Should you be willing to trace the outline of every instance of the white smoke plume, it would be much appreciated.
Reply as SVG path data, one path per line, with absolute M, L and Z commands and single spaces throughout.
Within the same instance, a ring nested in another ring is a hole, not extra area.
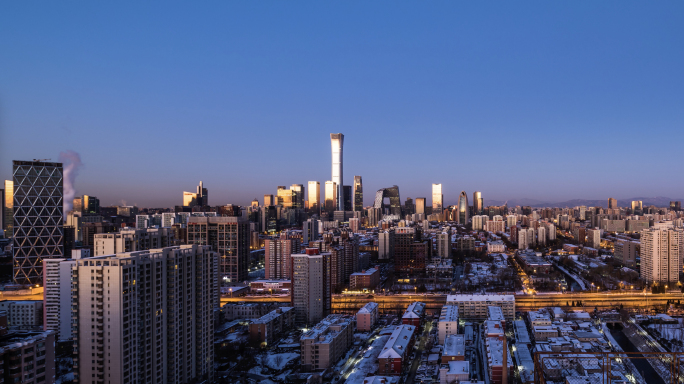
M 80 156 L 76 151 L 68 150 L 65 152 L 60 152 L 59 161 L 63 163 L 63 193 L 64 218 L 66 221 L 67 213 L 73 209 L 73 200 L 76 195 L 75 184 L 75 180 L 79 170 L 83 166 Z

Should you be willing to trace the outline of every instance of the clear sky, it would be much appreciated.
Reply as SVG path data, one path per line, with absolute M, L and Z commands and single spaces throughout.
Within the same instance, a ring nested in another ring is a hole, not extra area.
M 192 191 L 201 179 L 209 190 L 211 204 L 242 204 L 276 191 L 276 186 L 330 180 L 330 132 L 345 133 L 345 183 L 351 185 L 354 175 L 363 175 L 366 204 L 370 204 L 377 188 L 399 184 L 402 197 L 430 197 L 430 184 L 442 182 L 446 204 L 454 203 L 460 191 L 481 190 L 485 199 L 535 198 L 548 201 L 655 196 L 684 197 L 682 149 L 684 141 L 684 2 L 577 1 L 502 2 L 290 1 L 228 2 L 36 2 L 8 1 L 0 3 L 0 178 L 11 178 L 11 159 L 58 158 L 61 151 L 78 151 L 84 164 L 76 181 L 77 193 L 99 196 L 105 206 L 123 201 L 141 206 L 170 206 L 181 203 L 182 190 Z

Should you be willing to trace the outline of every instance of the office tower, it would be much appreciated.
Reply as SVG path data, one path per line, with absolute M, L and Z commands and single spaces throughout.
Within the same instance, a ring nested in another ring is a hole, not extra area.
M 305 254 L 293 255 L 292 301 L 292 305 L 295 309 L 295 321 L 299 324 L 313 325 L 317 323 L 330 313 L 331 301 L 330 272 L 330 253 L 322 253 L 316 248 L 307 248 Z
M 375 227 L 379 224 L 378 223 L 382 218 L 382 214 L 381 209 L 377 208 L 369 208 L 367 211 L 367 225 L 370 227 Z
M 482 215 L 484 212 L 484 203 L 481 192 L 477 191 L 473 193 L 473 215 Z
M 72 202 L 72 211 L 78 213 L 82 213 L 83 211 L 83 198 L 81 197 L 75 197 Z
M 335 183 L 336 187 L 338 185 L 336 198 L 337 204 L 336 210 L 344 210 L 344 202 L 343 173 L 343 149 L 344 135 L 340 133 L 335 134 L 331 133 L 332 164 L 331 181 Z
M 219 277 L 222 285 L 230 283 L 245 281 L 248 277 L 250 231 L 249 222 L 241 217 L 189 217 L 187 227 L 187 244 L 208 245 L 219 254 Z
M 412 215 L 415 213 L 415 209 L 414 205 L 413 200 L 412 198 L 408 197 L 405 202 L 404 207 L 404 214 L 407 215 Z
M 308 198 L 309 212 L 320 215 L 320 211 L 321 207 L 320 202 L 320 183 L 317 181 L 308 181 Z
M 57 341 L 65 341 L 72 338 L 72 324 L 71 315 L 72 295 L 71 290 L 72 268 L 76 263 L 75 260 L 60 258 L 58 259 L 47 259 L 43 260 L 43 285 L 44 289 L 43 310 L 43 329 L 55 331 Z
M 14 207 L 13 219 L 14 280 L 17 284 L 37 284 L 42 282 L 42 259 L 63 257 L 63 194 L 62 163 L 35 161 L 13 161 Z
M 681 201 L 671 201 L 670 204 L 670 209 L 674 211 L 681 211 Z
M 646 229 L 641 232 L 641 277 L 649 285 L 655 282 L 661 284 L 675 284 L 678 280 L 680 271 L 682 270 L 682 256 L 684 256 L 684 231 L 673 227 L 672 222 L 657 223 L 651 228 Z
M 279 239 L 269 239 L 265 240 L 265 279 L 284 279 L 291 280 L 292 276 L 292 270 L 291 255 L 300 253 L 300 238 L 290 238 L 284 231 Z
M 2 199 L 0 202 L 0 233 L 3 233 L 5 225 L 4 226 L 5 214 L 5 207 L 4 198 L 5 194 L 4 189 L 0 189 L 0 199 Z
M 330 214 L 336 210 L 337 210 L 338 204 L 337 200 L 338 196 L 337 189 L 337 184 L 333 181 L 325 181 L 325 199 L 324 210 Z
M 443 203 L 442 184 L 436 184 L 432 183 L 432 214 L 442 214 Z
M 98 214 L 100 211 L 100 200 L 96 197 L 87 195 L 83 195 L 81 199 L 82 205 L 82 212 L 88 214 Z
M 2 197 L 3 201 L 3 207 L 4 213 L 3 226 L 2 228 L 5 232 L 5 237 L 9 238 L 13 236 L 14 218 L 13 220 L 14 194 L 14 182 L 10 180 L 4 180 L 4 193 Z
M 290 188 L 292 192 L 293 201 L 292 204 L 292 208 L 297 209 L 304 209 L 305 195 L 305 188 L 303 184 L 292 184 Z
M 349 211 L 353 211 L 353 198 L 352 187 L 350 186 L 343 186 L 344 192 L 343 190 L 344 202 L 344 211 L 349 212 Z
M 354 176 L 353 192 L 354 194 L 354 206 L 353 210 L 360 212 L 363 210 L 363 191 L 362 176 Z
M 275 205 L 274 201 L 274 195 L 270 194 L 265 194 L 264 197 L 264 206 L 268 207 L 269 206 Z
M 426 200 L 426 198 L 416 198 L 415 203 L 415 213 L 418 214 L 425 214 Z
M 458 219 L 457 221 L 459 224 L 466 225 L 469 219 L 469 207 L 468 202 L 467 195 L 464 190 L 459 194 L 458 207 Z
M 208 193 L 207 189 L 203 187 L 203 183 L 201 180 L 198 186 L 196 192 L 183 192 L 183 206 L 189 207 L 198 206 L 208 206 Z
M 642 215 L 643 213 L 643 208 L 642 201 L 632 201 L 631 204 L 632 214 L 637 215 Z
M 618 209 L 617 199 L 613 198 L 609 198 L 608 201 L 608 208 L 611 209 Z
M 377 191 L 374 203 L 374 208 L 380 208 L 383 214 L 388 214 L 400 217 L 402 216 L 399 190 L 398 186 L 394 185 L 394 186 L 387 188 L 383 188 Z M 390 204 L 389 209 L 387 209 L 384 200 L 389 199 Z M 388 210 L 389 212 L 385 212 Z
M 81 383 L 172 383 L 213 382 L 214 312 L 218 307 L 217 278 L 216 274 L 218 255 L 209 247 L 192 245 L 77 260 L 73 270 L 72 292 L 74 296 L 72 310 L 74 346 L 74 381 Z
M 303 222 L 302 233 L 302 244 L 307 245 L 312 241 L 318 240 L 318 220 L 309 219 Z
M 451 259 L 452 250 L 451 243 L 451 234 L 448 232 L 437 233 L 436 240 L 437 244 L 437 257 L 445 259 Z

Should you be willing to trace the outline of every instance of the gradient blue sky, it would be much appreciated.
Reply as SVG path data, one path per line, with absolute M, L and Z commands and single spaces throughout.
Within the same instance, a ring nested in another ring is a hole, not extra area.
M 456 201 L 458 192 L 480 190 L 487 199 L 531 198 L 552 201 L 650 196 L 684 197 L 682 146 L 684 135 L 684 2 L 559 2 L 397 2 L 393 1 L 345 2 L 1 2 L 0 6 L 0 178 L 10 178 L 12 159 L 52 158 L 69 149 L 80 153 L 84 165 L 76 182 L 77 192 L 98 196 L 106 206 L 124 201 L 141 206 L 170 206 L 181 203 L 182 190 L 193 190 L 201 179 L 209 189 L 211 204 L 244 203 L 276 190 L 276 186 L 330 179 L 330 132 L 345 133 L 345 182 L 351 185 L 354 174 L 364 176 L 365 204 L 370 204 L 377 188 L 398 184 L 403 197 L 430 196 L 430 184 L 442 182 L 447 205 Z

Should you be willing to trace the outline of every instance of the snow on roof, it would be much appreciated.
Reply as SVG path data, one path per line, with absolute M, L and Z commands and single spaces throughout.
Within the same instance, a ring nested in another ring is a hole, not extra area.
M 409 325 L 402 325 L 397 327 L 388 340 L 378 358 L 403 358 L 406 352 L 408 346 L 413 337 L 415 330 L 415 326 Z
M 497 306 L 488 306 L 488 320 L 497 321 L 505 321 L 505 319 L 501 307 Z
M 360 314 L 366 313 L 370 313 L 377 309 L 378 308 L 378 304 L 375 302 L 369 302 L 363 306 L 358 312 Z
M 371 377 L 366 377 L 363 382 L 363 384 L 395 384 L 399 382 L 400 377 L 396 376 L 369 376 Z
M 465 335 L 457 334 L 447 336 L 445 340 L 444 347 L 443 356 L 451 357 L 452 356 L 464 356 L 465 350 Z
M 442 307 L 442 309 L 439 320 L 441 322 L 447 322 L 458 321 L 458 307 L 453 305 L 446 305 Z
M 419 302 L 412 302 L 408 307 L 402 318 L 419 318 L 423 315 L 425 307 L 425 303 Z
M 465 294 L 460 294 L 458 295 L 447 295 L 447 303 L 452 302 L 478 301 L 515 301 L 514 295 L 495 295 L 471 294 L 473 295 Z
M 334 339 L 340 331 L 332 329 L 335 328 L 348 326 L 352 321 L 351 317 L 337 314 L 330 314 L 310 330 L 302 335 L 300 340 L 314 339 L 318 343 L 327 343 Z
M 370 268 L 370 269 L 360 272 L 356 272 L 351 275 L 362 276 L 369 276 L 378 271 L 378 269 L 376 268 Z
M 450 361 L 448 362 L 449 370 L 446 374 L 469 374 L 469 368 L 470 362 L 468 361 Z
M 485 341 L 486 348 L 487 352 L 487 358 L 490 366 L 503 366 L 503 341 L 493 337 L 488 337 Z M 511 357 L 511 353 L 508 353 L 507 356 L 508 363 L 508 367 L 514 366 Z

